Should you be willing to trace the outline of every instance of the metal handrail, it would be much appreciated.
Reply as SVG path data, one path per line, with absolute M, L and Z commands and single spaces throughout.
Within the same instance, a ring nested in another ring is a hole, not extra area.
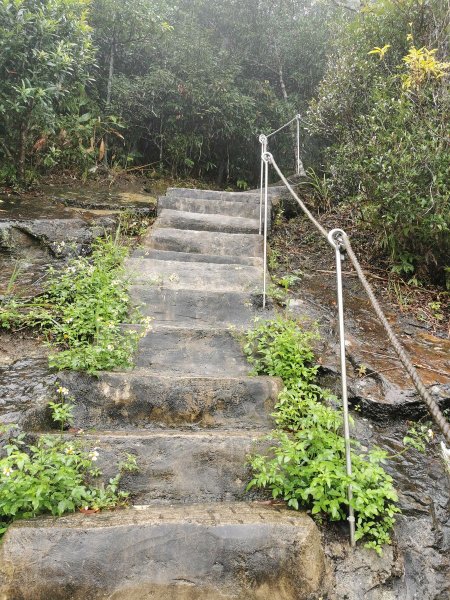
M 268 147 L 269 139 L 288 127 L 293 123 L 296 122 L 296 145 L 295 152 L 296 174 L 299 176 L 304 174 L 302 161 L 300 155 L 300 129 L 301 115 L 296 113 L 295 117 L 277 129 L 268 134 L 259 134 L 259 142 L 261 145 L 261 157 L 268 151 Z M 262 157 L 261 160 L 260 192 L 260 215 L 259 234 L 262 235 L 263 211 L 263 189 L 265 178 L 265 173 L 266 167 Z M 264 306 L 265 304 L 265 298 L 264 300 Z
M 323 237 L 325 237 L 335 252 L 340 355 L 342 394 L 346 466 L 346 472 L 351 480 L 352 474 L 350 424 L 349 417 L 346 366 L 345 331 L 343 291 L 342 261 L 348 256 L 388 337 L 405 369 L 410 376 L 420 396 L 424 401 L 435 422 L 440 428 L 446 440 L 450 445 L 450 424 L 445 418 L 438 405 L 428 392 L 413 364 L 388 322 L 379 304 L 355 254 L 345 231 L 341 229 L 334 229 L 329 232 L 324 228 L 312 214 L 298 196 L 280 169 L 271 153 L 267 151 L 267 136 L 260 136 L 260 141 L 264 151 L 261 155 L 261 160 L 264 165 L 262 169 L 261 192 L 261 203 L 264 198 L 264 261 L 263 306 L 266 307 L 267 283 L 267 261 L 268 177 L 269 164 L 273 167 L 283 183 L 300 207 L 303 212 Z M 350 538 L 351 545 L 355 546 L 355 523 L 354 510 L 352 504 L 353 493 L 351 483 L 348 487 Z M 443 443 L 442 450 L 444 460 L 450 452 Z

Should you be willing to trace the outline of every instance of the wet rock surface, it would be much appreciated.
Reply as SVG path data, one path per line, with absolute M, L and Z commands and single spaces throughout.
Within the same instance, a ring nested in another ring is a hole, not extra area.
M 18 600 L 96 600 L 103 598 L 122 600 L 144 600 L 154 598 L 161 600 L 249 600 L 289 600 L 293 598 L 304 600 L 315 598 L 324 578 L 325 562 L 317 529 L 309 517 L 302 513 L 290 514 L 261 505 L 239 504 L 204 505 L 124 511 L 119 513 L 57 519 L 43 519 L 23 522 L 10 529 L 5 540 L 1 564 L 0 597 Z M 42 570 L 27 568 L 37 554 L 41 557 Z
M 151 569 L 159 564 L 159 573 L 169 573 L 158 560 L 162 547 L 144 534 L 154 522 L 138 525 L 128 537 L 116 513 L 93 516 L 87 524 L 85 515 L 59 521 L 66 530 L 74 531 L 73 548 L 90 555 L 89 578 L 80 567 L 80 576 L 62 585 L 64 551 L 71 551 L 71 543 L 57 533 L 47 538 L 46 527 L 53 520 L 35 521 L 12 527 L 8 540 L 13 555 L 42 552 L 42 540 L 49 551 L 46 571 L 58 585 L 48 589 L 40 571 L 33 571 L 33 588 L 28 585 L 26 559 L 18 566 L 18 587 L 9 586 L 10 566 L 3 568 L 4 600 L 83 598 L 209 600 L 215 598 L 300 598 L 336 600 L 448 600 L 450 596 L 450 481 L 439 455 L 438 438 L 423 455 L 414 450 L 401 455 L 407 419 L 427 418 L 424 406 L 401 368 L 354 277 L 345 276 L 348 371 L 355 424 L 353 435 L 367 446 L 378 445 L 394 456 L 386 465 L 395 482 L 402 514 L 397 517 L 393 546 L 380 557 L 359 545 L 353 552 L 348 546 L 346 525 L 323 528 L 323 545 L 329 565 L 329 591 L 309 592 L 297 571 L 304 563 L 283 563 L 287 578 L 279 576 L 273 558 L 281 542 L 246 555 L 243 544 L 223 549 L 227 558 L 220 561 L 241 583 L 219 591 L 209 579 L 196 579 L 187 574 L 160 581 Z M 102 448 L 102 460 L 106 478 L 118 472 L 116 466 L 127 452 L 139 457 L 141 473 L 127 475 L 126 484 L 140 503 L 167 503 L 243 500 L 249 475 L 241 459 L 253 448 L 258 432 L 244 431 L 233 436 L 225 427 L 245 428 L 252 394 L 258 396 L 257 405 L 272 410 L 274 390 L 267 394 L 263 382 L 242 388 L 237 380 L 219 396 L 210 390 L 210 382 L 198 377 L 179 379 L 172 389 L 171 413 L 161 418 L 169 383 L 154 372 L 154 382 L 114 373 L 97 382 L 83 376 L 66 379 L 80 395 L 77 417 L 83 427 L 116 428 L 98 442 L 93 430 L 86 437 L 87 441 Z M 69 229 L 80 248 L 111 219 L 102 200 L 82 200 L 75 194 L 54 194 L 50 208 L 44 206 L 16 226 L 25 209 L 17 205 L 11 213 L 17 221 L 1 222 L 4 203 L 0 205 L 0 265 L 9 265 L 0 277 L 5 287 L 12 257 L 27 261 L 25 286 L 38 281 L 46 264 L 66 254 L 53 252 L 55 245 L 67 240 Z M 8 333 L 0 336 L 0 422 L 17 422 L 30 431 L 48 429 L 45 406 L 53 390 L 55 376 L 47 370 L 45 353 L 25 338 L 17 343 Z M 171 265 L 165 276 L 169 286 L 136 287 L 136 297 L 146 302 L 151 315 L 161 306 L 156 323 L 202 328 L 248 323 L 254 308 L 235 291 L 210 291 L 194 289 L 179 289 L 177 265 Z M 260 244 L 246 242 L 246 234 L 219 234 L 163 228 L 135 255 L 141 259 L 177 260 L 189 268 L 191 263 L 226 264 L 231 253 L 240 256 L 239 264 L 259 266 Z M 320 272 L 314 264 L 304 270 L 297 292 L 290 295 L 289 309 L 308 322 L 318 321 L 326 344 L 321 345 L 322 382 L 339 393 L 334 276 L 331 262 Z M 450 344 L 415 321 L 388 311 L 388 318 L 395 327 L 429 389 L 443 407 L 450 406 L 449 362 Z M 103 589 L 107 561 L 142 560 L 134 548 L 137 535 L 143 535 L 138 545 L 150 566 L 142 580 L 114 580 L 110 590 Z M 191 191 L 169 193 L 170 208 L 186 209 Z M 148 428 L 193 426 L 194 431 L 153 431 L 146 429 L 129 436 L 130 428 L 145 423 Z M 321 568 L 319 578 L 323 578 L 323 556 L 314 550 L 308 560 Z M 175 533 L 166 557 L 170 566 L 180 539 Z M 252 194 L 231 199 L 235 212 L 239 215 L 238 201 L 251 205 Z M 194 400 L 207 390 L 205 408 Z M 109 404 L 103 405 L 102 387 L 108 387 Z M 217 539 L 208 527 L 204 530 L 205 540 Z M 212 198 L 216 207 L 224 200 L 221 192 Z M 197 211 L 203 211 L 204 195 L 199 195 Z M 192 516 L 182 535 L 191 535 Z M 304 554 L 291 538 L 289 548 Z M 195 551 L 183 545 L 198 566 Z M 217 438 L 212 431 L 218 425 L 224 429 Z M 205 570 L 214 574 L 215 564 L 205 565 Z M 246 526 L 236 536 L 248 537 Z M 116 552 L 116 540 L 125 543 Z M 81 217 L 74 210 L 90 211 Z M 105 561 L 97 556 L 105 548 Z M 69 558 L 73 566 L 76 557 L 73 552 Z M 271 571 L 275 579 L 266 583 Z M 195 431 L 195 426 L 212 429 Z M 219 411 L 210 411 L 219 402 Z M 85 578 L 91 587 L 83 587 Z

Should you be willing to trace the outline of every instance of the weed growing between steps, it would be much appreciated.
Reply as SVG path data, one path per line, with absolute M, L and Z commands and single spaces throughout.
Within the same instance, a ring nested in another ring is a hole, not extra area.
M 105 485 L 93 483 L 102 474 L 95 464 L 100 454 L 96 448 L 88 449 L 82 438 L 66 439 L 64 435 L 42 435 L 32 442 L 27 441 L 25 434 L 19 432 L 15 426 L 5 426 L 0 429 L 0 537 L 4 534 L 10 524 L 17 519 L 31 518 L 43 514 L 58 516 L 80 510 L 96 512 L 103 509 L 108 509 L 127 504 L 128 493 L 118 489 L 123 473 L 137 469 L 134 457 L 128 456 L 118 467 L 118 474 Z M 51 405 L 54 420 L 63 428 L 71 419 L 71 403 L 62 398 Z M 58 392 L 64 396 L 66 389 L 60 388 Z
M 59 370 L 68 369 L 91 373 L 120 367 L 124 368 L 132 366 L 132 357 L 140 337 L 137 331 L 121 329 L 121 324 L 127 320 L 129 305 L 128 285 L 124 278 L 124 261 L 128 252 L 118 232 L 115 237 L 100 238 L 94 242 L 91 256 L 71 259 L 61 271 L 55 271 L 52 267 L 48 270 L 44 293 L 38 297 L 24 301 L 9 296 L 0 307 L 0 327 L 16 329 L 30 326 L 44 332 L 49 344 L 54 351 L 49 358 L 50 366 Z
M 390 477 L 381 465 L 388 457 L 386 452 L 376 447 L 366 451 L 356 440 L 352 442 L 353 477 L 349 478 L 346 473 L 345 460 L 345 445 L 342 433 L 343 421 L 336 398 L 316 384 L 318 366 L 314 364 L 314 354 L 311 344 L 318 334 L 303 331 L 297 321 L 279 316 L 273 320 L 258 322 L 253 330 L 247 332 L 244 350 L 256 373 L 281 377 L 286 385 L 280 395 L 273 415 L 277 426 L 270 436 L 275 443 L 266 455 L 254 455 L 249 459 L 254 475 L 248 487 L 270 488 L 274 498 L 281 497 L 294 509 L 309 508 L 316 518 L 327 517 L 333 521 L 346 520 L 348 509 L 347 489 L 350 483 L 353 489 L 353 505 L 356 515 L 356 539 L 366 539 L 365 545 L 380 554 L 383 545 L 391 541 L 390 534 L 398 508 L 395 504 L 398 498 Z

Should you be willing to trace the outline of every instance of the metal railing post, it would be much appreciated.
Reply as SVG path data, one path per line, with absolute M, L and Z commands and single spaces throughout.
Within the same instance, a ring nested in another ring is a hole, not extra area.
M 328 233 L 328 239 L 330 243 L 335 249 L 336 265 L 337 295 L 339 326 L 340 358 L 341 370 L 342 395 L 345 449 L 347 475 L 351 478 L 352 474 L 350 431 L 346 366 L 345 335 L 343 293 L 342 268 L 341 264 L 343 259 L 342 247 L 342 238 L 345 234 L 343 230 L 339 229 L 334 229 Z M 350 543 L 353 548 L 355 545 L 355 524 L 354 509 L 352 505 L 353 494 L 351 483 L 348 487 L 349 514 L 348 519 L 350 527 Z
M 268 185 L 269 159 L 270 155 L 266 152 L 262 156 L 262 160 L 264 164 L 264 233 L 263 265 L 263 308 L 267 307 L 266 306 L 267 282 L 267 249 L 268 227 Z
M 300 149 L 300 122 L 301 116 L 302 115 L 298 114 L 296 115 L 297 137 L 296 158 L 296 174 L 300 176 L 301 170 Z
M 262 233 L 262 229 L 263 207 L 263 195 L 264 177 L 264 173 L 265 163 L 263 157 L 267 150 L 267 146 L 268 142 L 267 138 L 263 133 L 259 137 L 259 141 L 261 145 L 261 167 L 260 190 L 260 216 L 259 231 L 259 235 L 263 234 Z

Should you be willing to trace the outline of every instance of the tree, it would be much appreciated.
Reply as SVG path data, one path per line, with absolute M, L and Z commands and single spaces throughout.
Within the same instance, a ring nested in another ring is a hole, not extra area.
M 87 21 L 88 0 L 1 0 L 0 5 L 0 130 L 2 151 L 9 160 L 16 162 L 19 179 L 24 180 L 27 160 L 33 150 L 37 150 L 45 143 L 46 137 L 57 129 L 59 118 L 66 113 L 79 114 L 76 99 L 82 96 L 85 85 L 89 82 L 93 58 L 93 49 L 91 41 L 91 31 Z

